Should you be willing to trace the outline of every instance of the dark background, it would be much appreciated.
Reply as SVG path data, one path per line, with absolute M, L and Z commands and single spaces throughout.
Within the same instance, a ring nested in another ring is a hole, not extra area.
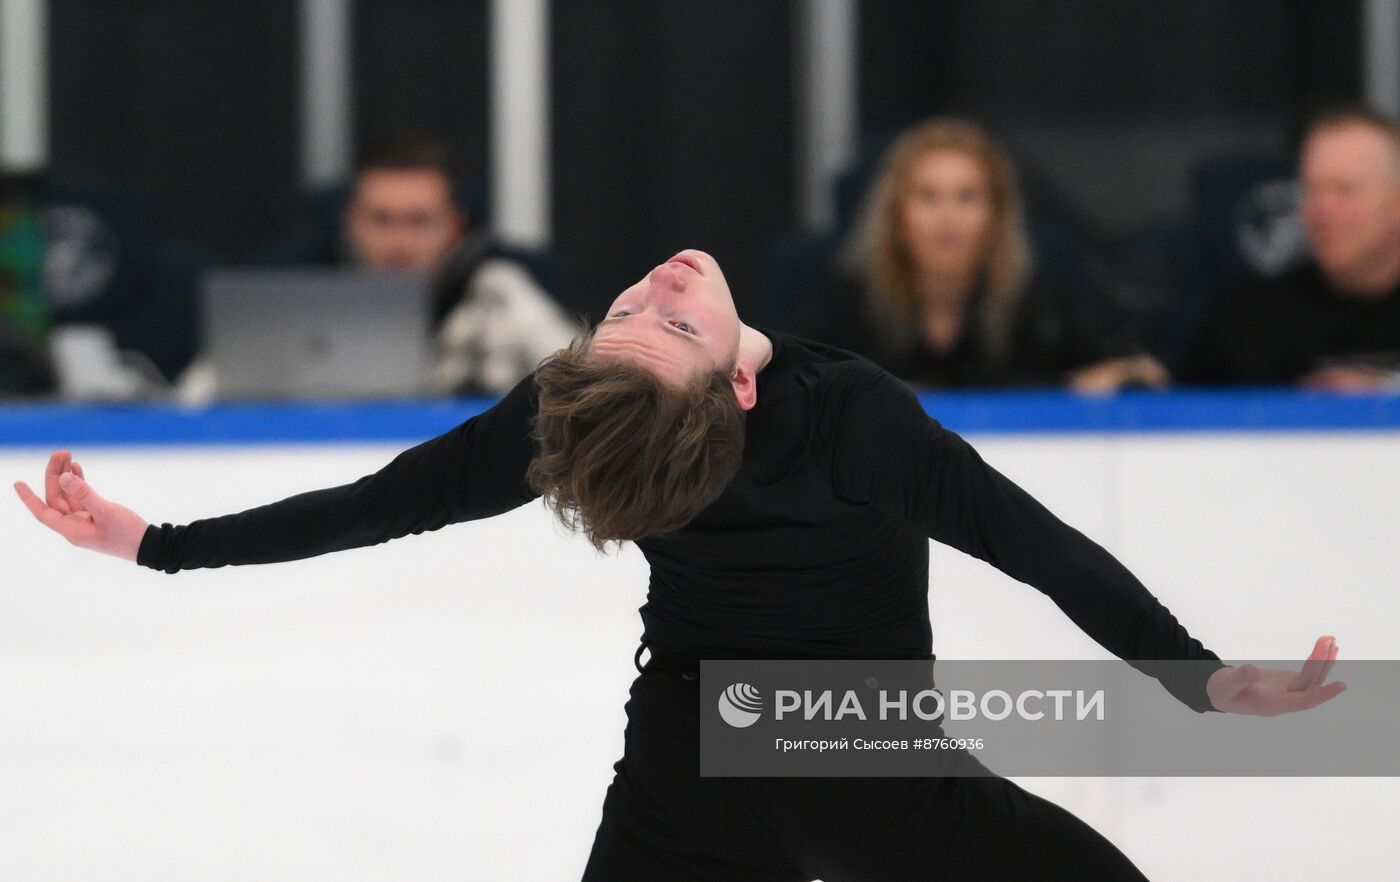
M 899 127 L 933 113 L 965 113 L 987 124 L 1009 143 L 1021 165 L 1034 212 L 1069 224 L 1091 243 L 1112 243 L 1151 223 L 1189 210 L 1192 168 L 1206 157 L 1240 152 L 1287 155 L 1308 111 L 1359 96 L 1359 9 L 1356 0 L 994 0 L 927 3 L 866 1 L 859 6 L 859 114 L 863 155 L 870 158 Z M 742 309 L 753 298 L 765 247 L 796 222 L 797 5 L 783 0 L 555 0 L 551 15 L 553 230 L 558 292 L 568 305 L 595 312 L 653 263 L 685 245 L 707 248 L 721 260 Z M 280 0 L 51 0 L 51 173 L 60 182 L 123 182 L 143 195 L 162 234 L 230 263 L 296 232 L 305 219 L 299 180 L 298 5 Z M 482 179 L 489 168 L 488 8 L 484 0 L 357 0 L 353 17 L 355 145 L 407 129 L 437 135 L 455 151 L 464 177 Z

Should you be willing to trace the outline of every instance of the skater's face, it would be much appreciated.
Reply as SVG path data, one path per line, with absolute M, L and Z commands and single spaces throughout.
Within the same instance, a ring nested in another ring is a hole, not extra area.
M 900 216 L 905 250 L 917 272 L 963 276 L 976 271 L 986 252 L 994 215 L 990 182 L 981 162 L 971 154 L 957 149 L 935 149 L 926 153 L 912 166 L 900 206 Z
M 453 201 L 450 181 L 436 169 L 387 169 L 368 169 L 359 176 L 346 216 L 347 234 L 357 260 L 366 267 L 377 269 L 428 272 L 435 270 L 462 235 L 464 222 Z
M 1364 274 L 1369 267 L 1389 261 L 1400 247 L 1400 161 L 1395 146 L 1382 131 L 1359 123 L 1314 131 L 1304 145 L 1301 164 L 1303 191 L 1303 215 L 1311 246 L 1320 268 L 1330 276 L 1345 278 Z
M 644 367 L 670 385 L 682 386 L 700 373 L 721 369 L 732 372 L 738 351 L 740 323 L 731 293 L 716 260 L 702 250 L 686 249 L 655 268 L 616 298 L 596 330 L 589 348 L 591 357 L 627 360 Z

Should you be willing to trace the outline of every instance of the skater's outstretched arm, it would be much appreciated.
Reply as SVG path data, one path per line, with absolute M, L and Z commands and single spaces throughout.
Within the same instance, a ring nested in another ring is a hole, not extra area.
M 77 546 L 115 555 L 171 574 L 183 569 L 288 561 L 386 541 L 508 511 L 537 497 L 523 477 L 534 450 L 529 424 L 536 408 L 532 373 L 492 407 L 443 434 L 402 452 L 384 467 L 351 483 L 307 492 L 238 513 L 198 520 L 186 525 L 149 524 L 136 513 L 96 494 L 66 450 L 52 455 L 45 476 L 45 499 L 39 499 L 24 482 L 15 482 L 16 491 L 35 517 Z
M 912 390 L 888 373 L 864 364 L 852 372 L 838 392 L 832 457 L 833 479 L 839 493 L 854 501 L 875 504 L 908 521 L 928 536 L 989 563 L 1014 578 L 1040 590 L 1102 647 L 1160 681 L 1176 698 L 1198 712 L 1222 710 L 1252 713 L 1302 709 L 1335 696 L 1341 684 L 1322 687 L 1315 658 L 1300 672 L 1267 672 L 1266 685 L 1275 685 L 1284 673 L 1295 690 L 1312 690 L 1305 696 L 1279 696 L 1254 705 L 1232 698 L 1248 688 L 1253 671 L 1230 668 L 1189 633 L 1160 601 L 1120 562 L 1104 548 L 1058 518 L 1024 490 L 984 461 L 971 444 L 927 415 Z M 1154 665 L 1156 660 L 1191 661 L 1197 664 Z

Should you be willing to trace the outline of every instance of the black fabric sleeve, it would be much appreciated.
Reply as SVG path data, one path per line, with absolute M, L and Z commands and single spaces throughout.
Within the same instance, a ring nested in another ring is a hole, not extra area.
M 306 492 L 241 512 L 195 521 L 187 525 L 149 525 L 138 550 L 137 564 L 173 574 L 185 569 L 282 562 L 381 543 L 410 534 L 436 530 L 448 524 L 497 515 L 537 498 L 524 476 L 534 450 L 530 422 L 536 407 L 533 372 L 490 408 L 437 437 L 404 451 L 382 468 L 349 484 Z
M 1206 694 L 1205 680 L 1224 664 L 1181 626 L 1171 612 L 1123 565 L 1105 549 L 1066 523 L 986 462 L 965 440 L 928 416 L 912 390 L 893 377 L 872 367 L 863 368 L 834 390 L 833 480 L 838 492 L 851 501 L 878 505 L 918 528 L 923 534 L 993 565 L 1006 574 L 1043 592 L 1075 623 L 1105 649 L 1157 680 L 1176 698 L 1198 712 L 1215 711 Z

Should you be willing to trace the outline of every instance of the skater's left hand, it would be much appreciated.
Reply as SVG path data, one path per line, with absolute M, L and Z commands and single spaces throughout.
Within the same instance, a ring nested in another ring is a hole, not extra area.
M 1337 656 L 1338 649 L 1334 637 L 1326 634 L 1318 639 L 1312 652 L 1300 671 L 1264 668 L 1249 664 L 1225 667 L 1213 673 L 1207 682 L 1207 692 L 1213 706 L 1220 711 L 1235 713 L 1270 716 L 1309 709 L 1330 700 L 1343 692 L 1347 686 L 1341 681 L 1324 684 Z

